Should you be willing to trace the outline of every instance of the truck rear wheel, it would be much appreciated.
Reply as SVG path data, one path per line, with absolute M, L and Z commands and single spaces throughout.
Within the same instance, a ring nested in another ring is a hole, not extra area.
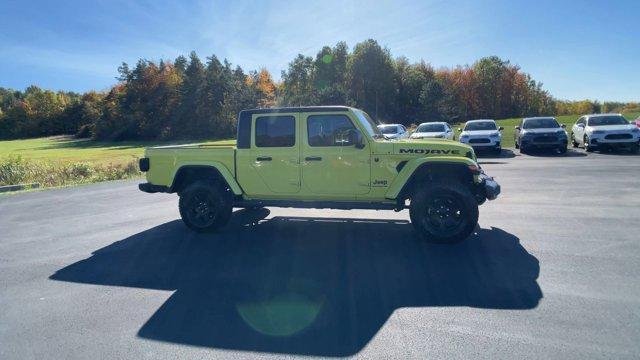
M 230 192 L 224 187 L 205 181 L 197 181 L 187 186 L 180 194 L 179 205 L 179 209 L 182 220 L 189 228 L 198 232 L 206 232 L 215 230 L 227 224 L 231 216 L 232 210 L 232 200 Z
M 418 234 L 428 241 L 439 243 L 455 243 L 465 240 L 474 230 L 477 225 L 479 213 L 477 201 L 466 186 L 458 182 L 445 183 L 439 182 L 428 187 L 417 190 L 411 200 L 410 215 L 411 221 Z

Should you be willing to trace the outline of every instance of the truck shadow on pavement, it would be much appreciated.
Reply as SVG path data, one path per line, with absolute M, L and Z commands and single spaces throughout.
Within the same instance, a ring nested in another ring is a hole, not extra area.
M 265 220 L 268 209 L 235 211 L 232 225 L 219 233 L 202 235 L 191 232 L 178 220 L 159 225 L 95 251 L 91 257 L 61 269 L 51 276 L 53 280 L 91 284 L 176 291 L 138 331 L 140 337 L 158 341 L 234 350 L 327 356 L 346 356 L 356 354 L 374 337 L 395 310 L 404 307 L 435 307 L 464 306 L 492 309 L 531 309 L 536 307 L 543 295 L 537 282 L 539 261 L 522 247 L 517 237 L 498 228 L 480 229 L 466 241 L 455 245 L 432 245 L 417 239 L 410 224 L 405 220 L 337 219 L 306 217 L 275 217 Z

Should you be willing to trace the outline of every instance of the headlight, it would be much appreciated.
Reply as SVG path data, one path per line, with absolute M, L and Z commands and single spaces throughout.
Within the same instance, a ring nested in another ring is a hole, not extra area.
M 603 134 L 606 132 L 601 130 L 600 130 L 596 130 L 591 133 L 594 135 L 598 135 Z
M 498 132 L 497 134 L 493 134 L 489 136 L 492 138 L 496 138 L 496 139 L 500 137 L 500 135 Z
M 630 131 L 634 133 L 638 133 L 640 132 L 640 128 L 635 128 Z

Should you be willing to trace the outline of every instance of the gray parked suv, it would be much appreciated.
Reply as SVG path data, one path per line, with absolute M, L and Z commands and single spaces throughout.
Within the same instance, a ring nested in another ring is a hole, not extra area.
M 534 148 L 543 149 L 553 149 L 566 154 L 568 141 L 568 134 L 564 129 L 565 125 L 560 125 L 554 117 L 534 117 L 532 118 L 524 118 L 515 128 L 514 138 L 516 148 L 519 148 L 521 153 L 525 153 L 529 150 Z

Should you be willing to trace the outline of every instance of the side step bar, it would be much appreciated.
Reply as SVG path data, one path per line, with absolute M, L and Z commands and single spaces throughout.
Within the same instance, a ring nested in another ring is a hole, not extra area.
M 398 204 L 394 203 L 365 202 L 361 201 L 302 201 L 280 200 L 239 200 L 234 202 L 234 207 L 246 208 L 257 207 L 272 207 L 295 208 L 328 209 L 338 209 L 342 210 L 359 209 L 384 210 L 394 210 L 398 211 Z

